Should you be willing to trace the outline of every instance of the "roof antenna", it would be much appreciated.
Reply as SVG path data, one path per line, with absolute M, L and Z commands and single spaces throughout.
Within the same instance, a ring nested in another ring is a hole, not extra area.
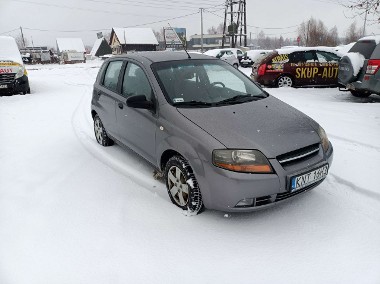
M 168 23 L 168 24 L 171 29 L 175 34 L 177 38 L 182 44 L 184 50 L 187 54 L 188 55 L 188 59 L 191 59 L 191 57 L 187 50 L 185 45 L 184 43 L 179 37 L 176 31 L 171 27 L 170 23 Z

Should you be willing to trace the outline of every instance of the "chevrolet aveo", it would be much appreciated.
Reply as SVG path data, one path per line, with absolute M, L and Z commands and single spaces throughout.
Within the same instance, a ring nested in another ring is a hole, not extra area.
M 100 69 L 94 87 L 91 107 L 95 136 L 99 144 L 106 146 L 116 143 L 130 148 L 152 164 L 164 177 L 170 199 L 175 205 L 195 215 L 204 208 L 233 212 L 250 211 L 272 205 L 315 187 L 325 179 L 333 158 L 333 148 L 321 126 L 303 113 L 271 96 L 242 73 L 223 61 L 202 55 L 192 54 L 191 58 L 184 52 L 147 52 L 113 57 L 106 60 Z

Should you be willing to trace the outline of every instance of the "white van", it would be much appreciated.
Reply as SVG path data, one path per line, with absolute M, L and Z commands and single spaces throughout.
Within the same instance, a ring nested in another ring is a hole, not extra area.
M 14 94 L 19 93 L 23 94 L 30 93 L 29 81 L 28 80 L 28 75 L 24 65 L 18 48 L 14 38 L 7 36 L 0 36 L 0 94 Z

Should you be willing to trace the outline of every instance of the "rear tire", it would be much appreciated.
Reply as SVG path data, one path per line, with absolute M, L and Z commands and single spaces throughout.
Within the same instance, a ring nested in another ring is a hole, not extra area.
M 196 179 L 192 169 L 185 158 L 177 155 L 170 158 L 165 167 L 165 179 L 168 193 L 171 200 L 174 204 L 184 210 L 188 211 L 192 215 L 196 215 L 200 213 L 204 208 L 201 193 Z
M 94 129 L 95 137 L 98 143 L 103 146 L 105 147 L 113 145 L 113 143 L 112 139 L 109 138 L 103 125 L 99 116 L 96 114 L 94 118 Z
M 291 77 L 286 75 L 284 75 L 280 76 L 277 80 L 277 85 L 279 88 L 284 87 L 292 87 L 293 85 L 293 81 Z
M 350 90 L 351 94 L 356 97 L 362 98 L 366 98 L 370 96 L 371 94 L 370 92 L 366 91 L 358 91 Z

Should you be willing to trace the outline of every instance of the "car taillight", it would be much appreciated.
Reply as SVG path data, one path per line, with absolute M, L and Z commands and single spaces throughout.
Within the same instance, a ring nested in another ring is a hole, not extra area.
M 262 64 L 258 69 L 258 75 L 263 76 L 261 75 L 265 75 L 266 65 L 267 64 Z
M 376 73 L 380 68 L 380 60 L 374 60 L 372 59 L 368 61 L 367 70 L 366 69 L 366 74 L 370 74 L 372 75 L 376 74 Z

